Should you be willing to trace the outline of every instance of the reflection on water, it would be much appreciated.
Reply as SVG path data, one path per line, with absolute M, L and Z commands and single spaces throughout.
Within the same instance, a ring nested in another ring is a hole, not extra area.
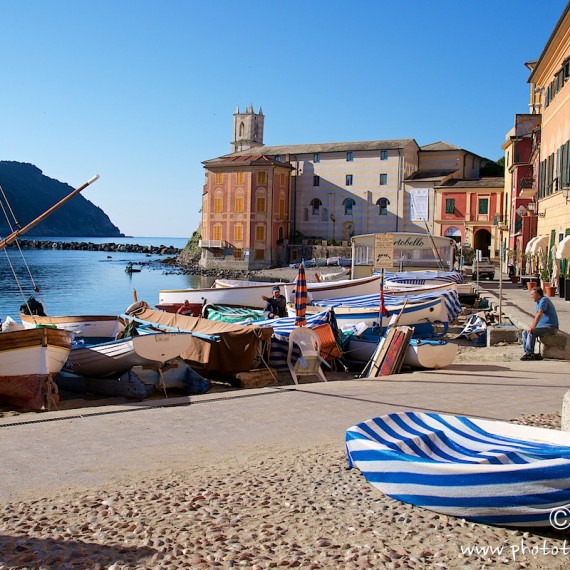
M 138 300 L 145 300 L 152 306 L 158 302 L 159 289 L 176 289 L 210 287 L 213 277 L 173 274 L 171 268 L 152 263 L 156 270 L 140 264 L 155 262 L 163 257 L 158 255 L 150 257 L 145 254 L 58 250 L 23 250 L 24 259 L 17 249 L 0 250 L 0 320 L 9 315 L 16 319 L 24 299 L 33 295 L 44 304 L 47 313 L 52 315 L 107 314 L 120 314 L 133 302 L 135 290 Z M 141 272 L 131 274 L 124 272 L 128 262 L 142 268 Z M 18 278 L 19 286 L 13 275 L 12 266 Z M 33 292 L 36 285 L 40 293 Z

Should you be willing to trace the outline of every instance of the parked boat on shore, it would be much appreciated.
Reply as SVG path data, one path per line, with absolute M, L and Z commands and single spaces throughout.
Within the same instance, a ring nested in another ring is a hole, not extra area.
M 505 422 L 430 413 L 418 413 L 409 411 L 390 414 L 370 419 L 353 426 L 346 431 L 346 444 L 349 466 L 358 468 L 369 482 L 383 493 L 393 498 L 446 515 L 488 524 L 515 527 L 543 526 L 552 528 L 552 513 L 558 513 L 560 524 L 568 520 L 568 505 L 570 501 L 570 449 L 567 432 L 524 426 Z
M 53 378 L 63 367 L 70 353 L 73 336 L 71 332 L 45 327 L 39 327 L 28 330 L 13 330 L 0 333 L 0 405 L 8 404 L 21 409 L 37 410 L 48 409 L 57 403 L 57 390 L 53 384 Z
M 45 316 L 29 315 L 20 312 L 20 318 L 25 329 L 32 329 L 39 325 L 48 326 L 54 326 L 60 329 L 69 331 L 73 333 L 77 336 L 89 339 L 104 339 L 115 338 L 120 331 L 124 329 L 124 324 L 114 315 Z
M 207 304 L 249 308 L 264 308 L 265 302 L 261 296 L 271 297 L 271 290 L 274 285 L 278 285 L 282 288 L 282 292 L 287 299 L 295 286 L 295 282 L 283 283 L 273 283 L 224 280 L 220 280 L 219 285 L 212 288 L 173 290 L 160 290 L 159 295 L 159 302 L 155 307 L 170 312 L 175 312 L 187 299 L 190 304 L 195 315 L 201 314 L 202 307 Z M 315 300 L 348 295 L 363 295 L 375 293 L 379 290 L 380 275 L 351 280 L 343 280 L 334 282 L 308 283 L 307 288 Z
M 185 333 L 175 333 L 157 332 L 153 334 L 139 335 L 96 343 L 79 343 L 72 347 L 66 366 L 66 370 L 82 376 L 91 377 L 106 377 L 119 375 L 133 367 L 138 365 L 155 367 L 163 365 L 167 361 L 177 357 L 187 351 L 193 338 Z

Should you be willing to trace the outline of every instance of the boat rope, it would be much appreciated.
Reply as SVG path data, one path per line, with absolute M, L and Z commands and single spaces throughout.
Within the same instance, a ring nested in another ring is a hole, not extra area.
M 0 185 L 0 191 L 1 197 L 0 204 L 5 218 L 11 233 L 15 231 L 14 227 L 20 229 L 20 224 L 17 220 L 4 191 Z M 11 271 L 19 291 L 25 304 L 27 307 L 30 314 L 32 313 L 28 304 L 27 298 L 9 255 L 7 248 L 4 248 L 6 258 Z M 34 279 L 28 264 L 23 253 L 18 239 L 13 241 L 16 245 L 24 266 L 27 272 L 33 287 L 34 292 L 39 293 L 41 298 L 40 289 Z M 11 219 L 14 223 L 12 224 Z

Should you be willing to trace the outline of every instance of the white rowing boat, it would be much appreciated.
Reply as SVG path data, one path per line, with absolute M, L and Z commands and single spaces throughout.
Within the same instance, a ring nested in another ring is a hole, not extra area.
M 230 281 L 225 279 L 226 285 L 209 288 L 172 290 L 160 290 L 159 295 L 159 302 L 156 307 L 174 313 L 187 299 L 192 307 L 193 313 L 198 317 L 204 304 L 210 304 L 235 307 L 264 308 L 266 301 L 262 300 L 262 296 L 271 297 L 273 285 L 279 285 L 285 298 L 289 297 L 296 283 L 270 283 L 235 281 L 233 286 L 229 285 Z M 358 279 L 318 283 L 307 283 L 307 289 L 312 295 L 314 300 L 318 300 L 341 296 L 362 295 L 377 293 L 379 289 L 380 276 L 376 275 Z

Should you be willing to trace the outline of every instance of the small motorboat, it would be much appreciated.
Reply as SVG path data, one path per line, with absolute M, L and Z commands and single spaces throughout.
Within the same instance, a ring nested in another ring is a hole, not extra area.
M 488 524 L 521 527 L 550 526 L 554 517 L 559 528 L 568 528 L 570 496 L 570 433 L 503 422 L 431 413 L 400 412 L 370 419 L 346 430 L 346 447 L 350 467 L 357 467 L 371 484 L 390 497 L 444 514 Z
M 134 267 L 132 262 L 129 262 L 126 267 L 125 270 L 126 274 L 127 273 L 141 272 L 141 269 L 139 268 Z

